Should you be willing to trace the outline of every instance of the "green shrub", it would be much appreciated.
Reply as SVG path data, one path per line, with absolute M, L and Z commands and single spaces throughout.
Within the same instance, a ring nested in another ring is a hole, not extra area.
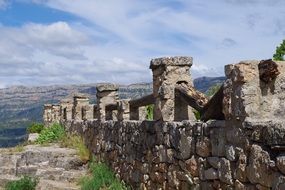
M 153 114 L 154 110 L 154 106 L 152 103 L 151 105 L 147 105 L 146 108 L 146 113 L 147 111 L 146 118 L 148 120 L 153 120 L 153 118 L 154 112 Z
M 81 181 L 80 183 L 81 187 L 82 190 L 98 190 L 102 189 L 117 190 L 127 190 L 128 188 L 116 178 L 114 174 L 111 170 L 106 164 L 102 163 L 95 163 L 94 161 L 90 163 L 90 167 L 89 165 L 92 174 L 91 177 L 84 177 Z
M 27 132 L 30 133 L 42 133 L 40 132 L 44 129 L 44 125 L 40 123 L 33 123 L 27 128 Z
M 283 41 L 280 45 L 276 47 L 276 51 L 274 55 L 273 54 L 273 59 L 276 61 L 284 61 L 285 57 L 285 40 L 283 40 Z
M 12 181 L 7 183 L 5 187 L 6 190 L 35 190 L 36 188 L 36 186 L 38 182 L 38 180 L 27 176 L 24 176 L 24 177 L 16 181 Z
M 63 139 L 66 135 L 65 131 L 63 126 L 57 123 L 55 123 L 50 126 L 51 127 L 45 128 L 43 129 L 40 134 L 37 140 L 36 139 L 36 143 L 43 144 L 47 143 L 51 143 L 58 142 Z
M 201 113 L 198 111 L 194 109 L 193 112 L 195 116 L 196 120 L 200 120 L 201 118 Z
M 206 96 L 211 97 L 217 93 L 221 87 L 221 84 L 215 84 L 211 86 L 206 92 Z
M 60 142 L 61 146 L 65 147 L 72 148 L 76 149 L 78 155 L 83 162 L 87 162 L 89 159 L 90 155 L 89 151 L 86 146 L 82 137 L 79 136 L 74 134 L 69 134 L 64 137 L 63 138 Z

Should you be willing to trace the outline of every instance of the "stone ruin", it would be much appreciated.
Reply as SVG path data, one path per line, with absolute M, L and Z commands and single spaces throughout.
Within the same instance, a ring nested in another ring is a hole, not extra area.
M 118 86 L 111 84 L 104 84 L 97 87 L 97 105 L 88 105 L 88 98 L 80 96 L 71 101 L 62 102 L 59 109 L 50 105 L 45 105 L 44 122 L 60 121 L 69 132 L 76 132 L 82 136 L 90 151 L 99 159 L 106 161 L 112 168 L 120 179 L 124 180 L 134 189 L 245 189 L 285 189 L 285 62 L 267 60 L 259 61 L 253 60 L 225 66 L 226 79 L 217 93 L 209 99 L 194 88 L 190 73 L 192 62 L 192 57 L 167 57 L 152 60 L 150 66 L 153 72 L 153 93 L 138 99 L 131 100 L 118 98 Z M 145 121 L 145 106 L 154 104 L 154 121 Z M 201 120 L 195 120 L 193 110 L 198 111 L 201 115 Z
M 45 125 L 47 126 L 51 124 L 56 121 L 59 121 L 60 119 L 60 105 L 45 104 L 44 107 L 43 120 Z

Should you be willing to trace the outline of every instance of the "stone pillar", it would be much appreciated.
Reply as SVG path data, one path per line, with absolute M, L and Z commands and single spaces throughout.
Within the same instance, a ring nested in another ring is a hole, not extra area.
M 126 120 L 130 120 L 130 107 L 129 103 L 130 99 L 124 99 L 119 101 L 118 102 L 118 120 L 121 121 Z
M 250 60 L 246 61 L 242 61 L 237 64 L 225 65 L 225 73 L 227 78 L 224 84 L 223 112 L 225 116 L 226 120 L 232 120 L 243 121 L 248 119 L 257 121 L 266 120 L 273 121 L 284 120 L 285 110 L 285 61 L 278 61 L 266 60 L 262 61 L 254 60 Z
M 55 123 L 59 123 L 60 121 L 60 105 L 52 105 L 52 114 L 53 112 L 52 117 L 53 117 L 52 122 Z
M 181 99 L 175 97 L 175 85 L 182 83 L 193 86 L 193 82 L 191 78 L 190 72 L 190 68 L 192 65 L 192 57 L 165 57 L 163 58 L 152 59 L 150 65 L 150 69 L 152 69 L 153 75 L 153 91 L 155 100 L 154 113 L 154 120 L 169 121 L 178 121 L 185 120 L 194 119 L 194 115 L 191 108 Z
M 61 100 L 60 107 L 60 114 L 61 120 L 65 121 L 70 120 L 72 120 L 72 113 L 73 103 L 73 99 L 69 98 Z
M 53 123 L 61 121 L 60 120 L 60 106 L 58 105 L 46 104 L 44 105 L 44 109 L 43 120 L 45 125 L 48 126 Z
M 89 106 L 89 98 L 85 95 L 78 95 L 80 94 L 76 95 L 75 94 L 74 99 L 72 113 L 72 119 L 77 120 L 87 119 L 86 118 L 86 107 Z
M 46 104 L 44 105 L 44 109 L 43 120 L 45 125 L 49 125 L 52 121 L 52 104 Z
M 82 107 L 82 119 L 85 120 L 90 120 L 94 119 L 94 105 L 92 104 L 90 105 L 86 105 Z
M 96 93 L 97 99 L 97 110 L 98 120 L 102 120 L 102 121 L 111 119 L 116 120 L 117 110 L 112 111 L 111 116 L 109 112 L 107 116 L 106 109 L 106 105 L 112 104 L 116 105 L 119 98 L 118 97 L 118 86 L 114 84 L 101 84 L 96 87 L 97 91 L 97 95 Z

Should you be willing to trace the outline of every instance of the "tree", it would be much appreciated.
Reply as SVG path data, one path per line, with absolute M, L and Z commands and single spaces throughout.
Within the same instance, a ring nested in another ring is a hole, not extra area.
M 276 47 L 276 51 L 274 55 L 273 54 L 273 59 L 276 61 L 284 61 L 285 51 L 285 40 L 282 40 L 284 41 L 280 44 L 281 45 Z

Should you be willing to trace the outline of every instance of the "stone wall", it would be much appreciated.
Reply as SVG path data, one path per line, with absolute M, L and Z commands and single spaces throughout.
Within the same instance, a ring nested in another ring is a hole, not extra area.
M 134 100 L 118 100 L 117 85 L 108 84 L 97 86 L 97 94 L 98 100 L 92 115 L 96 119 L 83 117 L 86 106 L 90 106 L 86 99 L 78 105 L 74 98 L 72 114 L 80 116 L 72 119 L 60 119 L 68 132 L 76 132 L 83 136 L 86 144 L 92 153 L 109 164 L 120 178 L 130 184 L 133 189 L 261 189 L 285 189 L 285 97 L 285 62 L 275 62 L 271 60 L 259 61 L 243 61 L 234 65 L 227 65 L 225 71 L 227 79 L 217 93 L 209 100 L 197 92 L 193 87 L 189 69 L 192 64 L 192 57 L 175 57 L 171 58 L 161 58 L 152 60 L 150 68 L 153 72 L 154 90 L 153 94 Z M 150 104 L 154 104 L 154 121 L 143 121 L 141 108 Z M 207 118 L 208 122 L 194 121 L 191 105 Z M 226 118 L 222 121 L 215 121 L 214 118 Z
M 285 129 L 280 127 L 285 123 L 247 123 L 247 127 L 243 129 L 233 126 L 231 122 L 223 121 L 210 121 L 206 123 L 190 121 L 178 122 L 125 121 L 123 122 L 109 121 L 101 122 L 97 120 L 83 122 L 77 121 L 70 121 L 65 123 L 66 128 L 70 131 L 76 131 L 83 136 L 87 145 L 90 150 L 96 157 L 107 162 L 119 177 L 136 189 L 201 189 L 205 190 L 212 189 L 285 189 L 285 159 L 284 152 L 270 146 L 274 141 L 273 136 L 277 135 L 284 140 Z M 279 127 L 274 133 L 272 127 Z M 264 132 L 258 133 L 262 128 Z M 267 134 L 263 133 L 268 130 Z

